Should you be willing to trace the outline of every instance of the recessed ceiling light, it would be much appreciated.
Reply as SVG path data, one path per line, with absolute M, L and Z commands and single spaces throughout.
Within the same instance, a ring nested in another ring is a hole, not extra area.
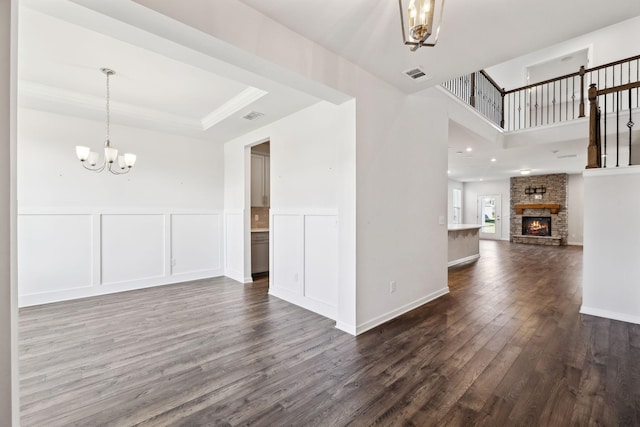
M 491 162 L 495 162 L 498 160 L 495 158 L 491 158 Z
M 450 174 L 452 172 L 449 170 L 447 170 L 447 174 Z
M 521 175 L 529 175 L 531 172 L 531 170 L 527 169 L 522 169 L 524 170 L 520 170 Z
M 467 147 L 466 150 L 467 152 L 471 152 L 472 150 L 472 148 L 471 147 Z

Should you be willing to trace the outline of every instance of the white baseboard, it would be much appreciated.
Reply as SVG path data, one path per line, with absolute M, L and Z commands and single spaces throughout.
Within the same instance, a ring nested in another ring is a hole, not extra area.
M 356 336 L 357 334 L 357 329 L 355 325 L 348 324 L 343 322 L 337 321 L 336 324 L 336 328 L 345 332 L 351 335 Z
M 583 246 L 583 242 L 569 242 L 571 241 L 567 242 L 567 245 L 572 246 Z
M 439 290 L 408 304 L 393 310 L 375 318 L 361 324 L 356 327 L 356 335 L 363 333 L 379 325 L 395 318 L 418 307 L 449 293 L 449 288 L 447 286 Z
M 233 270 L 235 269 L 226 268 L 224 274 L 225 276 L 241 283 L 246 283 L 245 281 L 244 272 Z
M 640 316 L 633 315 L 606 310 L 588 307 L 582 305 L 579 313 L 620 321 L 636 324 L 640 324 Z
M 477 254 L 466 257 L 455 260 L 451 261 L 446 265 L 449 267 L 467 262 L 479 259 L 480 258 L 480 254 Z
M 328 318 L 334 320 L 337 318 L 337 307 L 332 306 L 295 293 L 293 292 L 278 288 L 272 284 L 269 288 L 269 294 L 288 302 Z

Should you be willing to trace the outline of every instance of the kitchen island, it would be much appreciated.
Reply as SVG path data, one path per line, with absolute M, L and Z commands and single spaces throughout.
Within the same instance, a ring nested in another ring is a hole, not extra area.
M 482 225 L 476 224 L 448 224 L 448 267 L 475 260 L 480 258 L 479 249 L 479 232 Z

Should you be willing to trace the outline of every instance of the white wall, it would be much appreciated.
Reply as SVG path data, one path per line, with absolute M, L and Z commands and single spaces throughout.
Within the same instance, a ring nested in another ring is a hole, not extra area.
M 569 229 L 568 244 L 571 245 L 583 245 L 584 204 L 584 180 L 582 174 L 570 174 L 569 176 L 567 192 L 568 202 L 568 225 Z
M 0 4 L 0 169 L 1 173 L 0 178 L 0 277 L 0 426 L 19 425 L 17 342 L 17 301 L 15 279 L 15 153 L 15 81 L 17 63 L 15 47 L 17 30 L 17 3 L 7 0 L 2 0 Z
M 352 186 L 349 181 L 355 167 L 352 156 L 355 130 L 355 103 L 351 102 L 338 106 L 321 102 L 315 105 L 227 143 L 225 147 L 225 211 L 228 216 L 247 217 L 250 213 L 247 196 L 250 177 L 247 173 L 250 160 L 247 156 L 250 146 L 266 140 L 270 140 L 270 189 L 271 195 L 270 218 L 270 293 L 274 295 L 339 321 L 339 287 L 347 280 L 340 277 L 340 255 L 350 256 L 341 248 L 340 235 L 348 232 L 349 218 L 338 213 L 348 211 L 344 201 L 353 204 Z M 244 251 L 239 249 L 232 251 L 227 248 L 227 275 L 232 274 L 250 276 L 250 259 Z M 247 242 L 248 228 L 239 220 L 227 226 L 227 241 Z M 351 193 L 351 197 L 343 196 L 345 192 Z
M 462 214 L 461 222 L 465 221 L 464 220 L 464 198 L 463 183 L 461 182 L 449 179 L 448 182 L 448 222 L 449 224 L 453 223 L 453 189 L 458 189 L 462 191 L 462 195 L 463 201 L 462 211 L 461 216 Z
M 120 176 L 86 171 L 75 158 L 74 149 L 75 144 L 91 145 L 100 149 L 105 123 L 21 108 L 18 117 L 18 196 L 19 200 L 18 233 L 19 245 L 18 262 L 20 306 L 30 305 L 223 275 L 223 146 L 211 142 L 123 126 L 112 125 L 111 141 L 115 147 L 138 154 L 138 163 L 128 175 Z
M 186 9 L 176 2 L 135 1 L 214 37 L 206 44 L 182 42 L 199 51 L 224 55 L 224 59 L 244 68 L 255 69 L 275 80 L 325 99 L 337 99 L 336 91 L 352 96 L 356 99 L 355 157 L 351 159 L 357 166 L 355 170 L 355 186 L 350 190 L 357 195 L 355 206 L 349 204 L 349 197 L 339 197 L 350 212 L 340 211 L 340 247 L 353 249 L 346 262 L 341 261 L 340 275 L 347 274 L 358 285 L 338 289 L 357 306 L 357 310 L 348 309 L 344 316 L 354 318 L 338 326 L 355 333 L 366 330 L 447 291 L 446 254 L 439 249 L 446 246 L 447 166 L 447 105 L 430 91 L 423 97 L 408 96 L 351 63 L 237 1 L 214 2 L 202 0 Z M 122 8 L 112 14 L 138 26 L 150 28 L 148 20 L 140 18 L 141 10 L 131 14 Z M 167 20 L 163 26 L 154 26 L 151 31 L 175 38 L 166 27 L 172 23 Z M 390 295 L 389 280 L 397 280 L 398 291 Z M 241 33 L 230 22 L 246 22 Z M 343 232 L 346 220 L 350 222 L 347 234 Z M 234 52 L 221 52 L 221 45 Z M 350 236 L 356 232 L 355 242 Z M 351 241 L 341 241 L 346 236 Z
M 581 313 L 587 314 L 640 324 L 640 262 L 640 244 L 638 238 L 640 234 L 640 198 L 634 196 L 640 187 L 640 168 L 636 166 L 619 169 L 592 169 L 584 172 L 584 244 L 583 267 L 583 298 Z
M 96 174 L 85 170 L 75 156 L 75 145 L 88 145 L 97 151 L 101 150 L 104 139 L 104 122 L 90 120 L 20 108 L 18 118 L 18 195 L 20 208 L 48 207 L 117 208 L 223 209 L 223 146 L 212 142 L 125 126 L 112 123 L 111 130 L 112 145 L 120 150 L 138 154 L 136 165 L 126 176 L 115 176 L 109 173 Z
M 510 182 L 509 179 L 501 180 L 475 182 L 464 182 L 463 201 L 464 223 L 474 224 L 479 223 L 477 210 L 478 202 L 478 197 L 482 195 L 501 195 L 501 240 L 510 240 Z
M 355 76 L 364 87 L 358 89 L 361 95 L 357 100 L 358 109 L 357 174 L 357 295 L 358 327 L 360 331 L 366 330 L 448 292 L 447 275 L 447 253 L 440 249 L 447 246 L 447 172 L 448 120 L 445 101 L 430 90 L 427 97 L 403 95 L 391 88 L 372 81 L 365 76 Z M 391 281 L 396 283 L 396 292 L 390 293 Z
M 639 54 L 637 43 L 640 33 L 640 17 L 635 17 L 622 22 L 566 41 L 488 68 L 487 71 L 495 81 L 508 90 L 524 86 L 526 81 L 525 71 L 526 67 L 553 59 L 586 48 L 590 48 L 590 61 L 588 68 L 612 62 Z

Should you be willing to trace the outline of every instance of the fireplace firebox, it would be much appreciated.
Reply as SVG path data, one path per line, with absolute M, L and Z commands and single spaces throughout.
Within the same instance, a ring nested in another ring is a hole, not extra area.
M 551 217 L 526 217 L 526 216 L 522 218 L 522 235 L 539 236 L 551 236 Z

